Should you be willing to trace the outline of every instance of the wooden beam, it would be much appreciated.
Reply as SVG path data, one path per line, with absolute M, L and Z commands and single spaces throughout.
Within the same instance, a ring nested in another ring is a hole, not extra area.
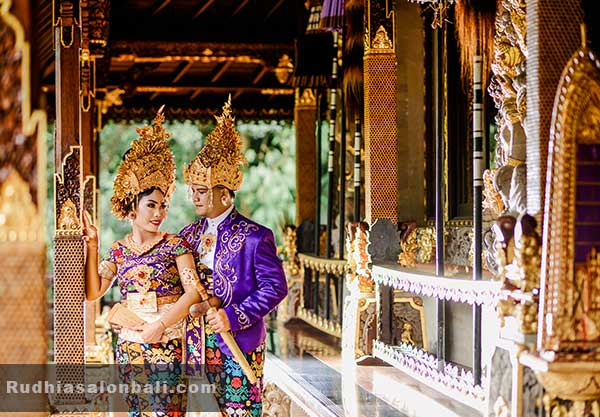
M 231 65 L 233 61 L 226 61 L 217 71 L 211 79 L 211 83 L 216 83 L 220 77 L 224 74 Z
M 188 62 L 184 62 L 180 63 L 175 71 L 175 76 L 172 82 L 173 83 L 174 83 L 178 82 L 185 73 L 190 69 L 194 62 L 192 61 L 186 61 Z
M 243 0 L 240 4 L 235 10 L 232 14 L 231 17 L 233 17 L 236 15 L 248 4 L 249 0 Z
M 268 20 L 275 11 L 283 4 L 285 0 L 279 0 L 267 14 L 264 20 Z
M 203 13 L 213 4 L 215 0 L 208 0 L 204 5 L 199 8 L 197 12 L 193 15 L 192 20 L 197 18 Z
M 170 0 L 160 0 L 156 2 L 152 9 L 151 14 L 151 15 L 155 15 L 157 14 L 172 1 Z
M 198 90 L 214 92 L 225 92 L 242 90 L 246 92 L 260 93 L 266 95 L 294 95 L 294 89 L 289 87 L 261 87 L 241 85 L 225 85 L 217 86 L 210 84 L 206 85 L 180 85 L 176 86 L 152 85 L 139 85 L 134 87 L 135 93 L 141 94 L 158 92 L 162 94 L 174 94 L 179 95 L 195 92 Z M 106 86 L 109 91 L 120 86 L 116 84 L 111 84 Z
M 190 100 L 194 100 L 202 91 L 202 90 L 203 89 L 199 88 L 195 90 L 190 97 Z
M 256 85 L 263 77 L 268 71 L 270 69 L 266 66 L 263 66 L 256 76 L 255 77 L 252 82 L 252 85 Z
M 239 90 L 233 95 L 232 100 L 234 101 L 240 96 L 241 96 L 242 93 L 243 95 L 243 90 Z
M 260 93 L 266 95 L 293 95 L 294 89 L 290 87 L 278 85 L 262 86 L 253 86 L 245 84 L 234 84 L 215 86 L 209 83 L 203 84 L 178 85 L 174 86 L 170 84 L 166 85 L 160 84 L 148 85 L 150 84 L 138 85 L 131 86 L 131 94 L 146 94 L 158 92 L 162 94 L 169 95 L 175 94 L 178 95 L 195 93 L 199 91 L 206 92 L 216 92 L 220 93 L 225 92 L 242 90 L 249 93 Z M 123 88 L 123 84 L 117 84 L 111 83 L 104 86 L 100 91 L 110 91 L 119 88 Z M 56 94 L 56 89 L 54 85 L 46 84 L 42 86 L 42 91 L 51 94 Z

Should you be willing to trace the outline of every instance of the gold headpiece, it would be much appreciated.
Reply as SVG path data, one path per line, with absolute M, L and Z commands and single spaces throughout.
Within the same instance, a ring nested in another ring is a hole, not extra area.
M 132 142 L 131 148 L 126 154 L 123 161 L 118 169 L 114 183 L 114 193 L 111 199 L 111 208 L 116 217 L 122 220 L 126 218 L 129 208 L 139 193 L 155 187 L 162 191 L 166 200 L 169 200 L 174 190 L 175 174 L 176 168 L 173 155 L 166 140 L 171 136 L 162 126 L 165 119 L 162 113 L 164 106 L 159 109 L 152 125 L 136 129 L 140 137 Z
M 217 126 L 209 135 L 206 143 L 194 160 L 191 161 L 184 171 L 184 179 L 188 185 L 204 185 L 211 189 L 216 186 L 221 185 L 233 191 L 239 191 L 243 180 L 243 174 L 239 168 L 248 161 L 241 152 L 241 138 L 235 127 L 235 120 L 231 114 L 231 95 L 224 105 L 221 116 L 216 116 Z

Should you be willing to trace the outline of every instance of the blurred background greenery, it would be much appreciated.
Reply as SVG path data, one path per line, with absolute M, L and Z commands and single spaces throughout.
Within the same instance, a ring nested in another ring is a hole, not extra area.
M 238 122 L 237 127 L 242 137 L 244 153 L 249 162 L 244 168 L 244 181 L 241 191 L 236 193 L 235 204 L 241 213 L 272 229 L 278 245 L 282 245 L 282 227 L 286 224 L 293 224 L 295 220 L 295 134 L 292 122 Z M 121 123 L 107 122 L 100 133 L 99 160 L 99 174 L 100 246 L 101 256 L 105 256 L 112 242 L 125 236 L 131 230 L 128 222 L 117 220 L 110 211 L 110 202 L 115 174 L 123 155 L 130 146 L 131 142 L 138 137 L 135 128 L 142 127 L 145 123 Z M 187 122 L 164 123 L 165 128 L 171 135 L 170 144 L 175 156 L 177 168 L 176 190 L 171 201 L 168 217 L 163 227 L 166 231 L 177 232 L 184 226 L 195 220 L 196 216 L 183 179 L 183 168 L 197 153 L 214 127 L 213 123 Z M 48 161 L 48 205 L 47 222 L 49 267 L 52 268 L 53 249 L 51 244 L 54 227 L 53 204 L 53 175 L 54 171 L 53 144 L 53 125 L 48 132 L 47 139 L 49 156 Z

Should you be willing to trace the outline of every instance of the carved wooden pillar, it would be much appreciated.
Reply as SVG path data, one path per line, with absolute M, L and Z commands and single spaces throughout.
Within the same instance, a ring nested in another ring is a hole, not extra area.
M 386 7 L 387 2 L 380 0 L 367 1 L 366 17 L 367 21 L 366 28 L 364 64 L 364 130 L 366 159 L 365 164 L 365 193 L 366 221 L 371 224 L 378 219 L 390 219 L 393 223 L 397 223 L 397 140 L 396 59 L 394 47 L 393 14 L 388 19 Z
M 80 123 L 80 52 L 79 3 L 75 1 L 55 1 L 55 23 L 56 104 L 55 155 L 56 166 L 55 183 L 55 232 L 54 237 L 55 251 L 54 304 L 54 338 L 55 360 L 57 364 L 83 364 L 85 359 L 84 296 L 84 247 L 82 239 L 83 153 L 81 146 Z M 56 376 L 64 383 L 84 383 L 83 368 L 66 368 L 58 367 Z M 56 405 L 86 403 L 82 394 L 63 394 L 56 397 Z
M 527 168 L 527 212 L 539 218 L 544 205 L 545 184 L 551 115 L 557 87 L 562 70 L 572 54 L 580 46 L 580 24 L 584 21 L 579 0 L 526 0 L 527 12 L 527 118 L 526 122 L 527 138 L 526 152 Z
M 315 220 L 316 188 L 317 175 L 316 168 L 316 127 L 317 113 L 316 99 L 312 89 L 306 88 L 299 96 L 295 105 L 294 120 L 296 134 L 296 226 L 298 226 L 305 220 L 311 221 L 314 225 Z
M 80 33 L 77 18 L 79 4 L 72 1 L 58 1 L 54 3 L 56 8 L 55 35 L 55 64 L 56 84 L 55 93 L 56 97 L 55 166 L 57 171 L 62 164 L 66 155 L 71 152 L 71 147 L 80 145 L 79 124 L 79 97 L 80 63 L 79 59 L 80 47 Z

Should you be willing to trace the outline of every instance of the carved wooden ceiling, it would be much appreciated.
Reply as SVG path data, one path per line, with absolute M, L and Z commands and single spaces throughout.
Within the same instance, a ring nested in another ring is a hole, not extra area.
M 275 71 L 283 55 L 294 56 L 294 39 L 304 32 L 308 12 L 302 0 L 89 0 L 81 2 L 89 8 L 90 30 L 106 40 L 106 46 L 91 52 L 96 54 L 96 74 L 98 97 L 117 88 L 125 90 L 121 97 L 123 105 L 110 107 L 108 115 L 116 120 L 150 118 L 161 104 L 166 104 L 173 116 L 181 119 L 210 117 L 231 93 L 238 117 L 249 119 L 280 118 L 293 118 L 293 88 L 278 81 Z M 54 83 L 54 59 L 52 29 L 52 2 L 40 1 L 35 14 L 37 54 L 42 75 L 42 85 L 49 94 L 48 103 L 52 106 Z

